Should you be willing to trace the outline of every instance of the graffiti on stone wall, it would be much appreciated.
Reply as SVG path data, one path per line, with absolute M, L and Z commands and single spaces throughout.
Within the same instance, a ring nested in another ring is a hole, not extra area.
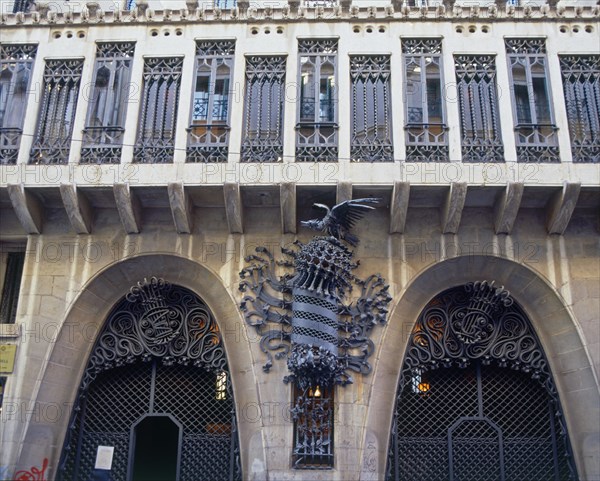
M 36 467 L 32 467 L 28 470 L 21 470 L 16 472 L 14 476 L 14 481 L 47 481 L 45 475 L 47 467 L 49 462 L 47 458 L 44 458 L 41 468 Z

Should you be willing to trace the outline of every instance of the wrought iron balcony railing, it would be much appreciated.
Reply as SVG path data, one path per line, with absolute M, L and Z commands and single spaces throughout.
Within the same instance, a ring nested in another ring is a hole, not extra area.
M 22 129 L 18 128 L 0 128 L 0 165 L 16 164 L 17 160 L 22 132 Z
M 301 162 L 333 162 L 337 161 L 338 155 L 338 124 L 333 122 L 301 122 L 296 125 L 296 161 Z
M 421 162 L 445 162 L 449 160 L 448 143 L 448 138 L 447 134 L 448 128 L 445 123 L 408 123 L 405 128 L 406 134 L 407 153 L 406 158 L 407 161 Z
M 515 130 L 517 138 L 517 160 L 520 162 L 548 162 L 553 163 L 560 162 L 559 150 L 556 135 L 557 127 L 552 124 L 531 124 L 521 123 L 516 126 Z
M 83 131 L 83 142 L 80 163 L 87 164 L 97 163 L 98 164 L 115 164 L 120 162 L 121 157 L 124 128 L 120 127 L 106 127 L 101 126 L 97 127 L 86 127 Z
M 186 162 L 194 163 L 203 162 L 227 162 L 229 135 L 230 127 L 222 123 L 220 124 L 198 124 L 190 126 L 187 130 L 188 134 L 188 141 L 186 153 Z

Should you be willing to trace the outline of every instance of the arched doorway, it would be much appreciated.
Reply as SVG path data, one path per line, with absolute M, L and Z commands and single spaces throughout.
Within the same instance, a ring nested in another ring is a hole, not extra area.
M 499 481 L 568 480 L 577 479 L 559 399 L 544 352 L 526 316 L 507 291 L 486 282 L 476 282 L 444 291 L 429 302 L 420 315 L 411 334 L 402 368 L 395 406 L 386 473 L 387 481 L 437 481 L 441 479 L 466 481 L 495 480 Z
M 152 278 L 136 284 L 110 313 L 92 351 L 85 370 L 62 453 L 58 479 L 73 481 L 89 480 L 94 469 L 99 445 L 113 448 L 111 481 L 148 481 L 148 473 L 152 473 L 152 481 L 181 481 L 192 479 L 196 481 L 241 480 L 235 406 L 226 356 L 217 324 L 204 302 L 186 288 L 171 285 L 161 279 Z

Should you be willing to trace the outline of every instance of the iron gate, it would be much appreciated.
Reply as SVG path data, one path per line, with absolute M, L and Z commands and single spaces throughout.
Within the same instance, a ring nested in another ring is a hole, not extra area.
M 132 481 L 136 454 L 136 430 L 141 421 L 149 417 L 169 418 L 179 431 L 176 481 L 241 481 L 235 407 L 226 359 L 217 325 L 203 302 L 189 290 L 169 285 L 158 278 L 138 284 L 110 315 L 92 353 L 82 381 L 76 407 L 73 413 L 59 468 L 59 479 L 66 481 L 88 481 L 93 470 L 98 446 L 114 446 L 111 481 Z
M 514 304 L 507 291 L 485 283 L 476 283 L 446 291 L 429 303 L 419 318 L 411 335 L 401 376 L 393 422 L 386 479 L 390 481 L 563 481 L 577 479 L 558 396 L 542 349 L 524 313 Z

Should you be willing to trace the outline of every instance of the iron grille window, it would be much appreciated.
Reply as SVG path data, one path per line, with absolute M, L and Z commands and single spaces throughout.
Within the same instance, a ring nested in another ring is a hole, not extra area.
M 179 100 L 180 86 L 183 63 L 183 57 L 145 58 L 141 109 L 136 144 L 134 150 L 134 162 L 143 163 L 168 163 L 173 161 L 175 137 L 175 129 Z
M 294 424 L 293 467 L 299 469 L 331 469 L 334 464 L 334 390 L 334 386 L 324 387 L 317 386 L 304 389 L 294 385 L 294 391 L 295 407 L 293 412 Z
M 503 147 L 501 137 L 496 88 L 496 76 L 495 59 L 493 55 L 476 56 L 472 55 L 458 55 L 454 57 L 461 122 L 462 161 L 467 162 L 496 162 L 503 161 Z
M 286 58 L 282 56 L 251 56 L 246 58 L 246 86 L 244 112 L 244 130 L 241 156 L 241 160 L 247 162 L 282 162 L 283 150 L 283 120 L 285 93 L 285 76 Z
M 193 293 L 184 288 L 172 286 L 160 279 L 153 278 L 135 286 L 110 314 L 89 358 L 72 415 L 59 466 L 59 481 L 89 480 L 93 469 L 98 445 L 115 446 L 111 477 L 112 481 L 158 478 L 176 481 L 242 481 L 234 399 L 227 363 L 218 326 L 204 303 Z M 152 448 L 144 439 L 144 433 L 154 427 L 163 443 L 154 460 Z
M 405 100 L 407 124 L 405 128 L 407 148 L 406 161 L 431 162 L 448 161 L 448 144 L 442 88 L 442 74 L 441 39 L 403 39 L 402 43 L 405 71 Z
M 188 131 L 187 162 L 227 162 L 229 135 L 230 128 L 229 121 L 229 112 L 231 101 L 231 82 L 235 41 L 199 41 L 197 44 L 196 75 L 191 117 L 191 124 Z
M 25 256 L 25 252 L 8 252 L 6 259 L 6 267 L 0 302 L 0 323 L 14 323 L 16 319 L 16 315 Z
M 544 39 L 506 39 L 506 49 L 512 87 L 512 95 L 516 124 L 515 129 L 518 161 L 527 162 L 560 162 L 556 133 L 557 129 L 554 123 L 550 104 L 549 89 L 547 82 L 546 52 Z
M 390 71 L 390 56 L 384 55 L 371 56 L 361 55 L 350 57 L 350 67 L 352 90 L 352 115 L 351 158 L 353 162 L 393 161 L 391 110 Z
M 30 162 L 37 164 L 62 164 L 67 163 L 69 154 L 74 120 L 83 66 L 83 59 L 66 59 L 64 60 L 47 60 L 45 69 L 43 93 L 38 120 L 37 129 L 30 155 Z
M 400 378 L 391 434 L 386 479 L 390 481 L 477 481 L 494 479 L 500 481 L 543 481 L 552 480 L 569 481 L 578 479 L 571 456 L 568 437 L 555 385 L 541 346 L 523 311 L 514 303 L 508 292 L 483 282 L 470 284 L 445 291 L 430 302 L 421 313 L 411 334 Z
M 299 77 L 298 81 L 299 89 L 298 122 L 296 126 L 296 161 L 336 161 L 338 152 L 337 125 L 337 97 L 335 91 L 337 72 L 337 40 L 331 39 L 320 40 L 299 40 Z
M 15 0 L 13 6 L 13 13 L 24 12 L 28 12 L 30 7 L 33 2 L 33 0 Z
M 236 7 L 237 5 L 237 0 L 215 0 L 214 4 L 215 8 L 226 9 L 231 9 Z
M 134 43 L 98 43 L 97 48 L 97 57 L 92 85 L 89 91 L 89 105 L 86 126 L 83 132 L 83 144 L 81 154 L 81 163 L 120 163 L 125 121 L 125 117 L 130 89 L 131 68 L 135 45 Z
M 600 56 L 560 56 L 564 92 L 573 158 L 573 162 L 600 162 Z
M 16 45 L 0 44 L 0 164 L 15 164 L 17 160 L 23 125 L 27 104 L 27 98 L 31 81 L 31 74 L 38 45 Z

